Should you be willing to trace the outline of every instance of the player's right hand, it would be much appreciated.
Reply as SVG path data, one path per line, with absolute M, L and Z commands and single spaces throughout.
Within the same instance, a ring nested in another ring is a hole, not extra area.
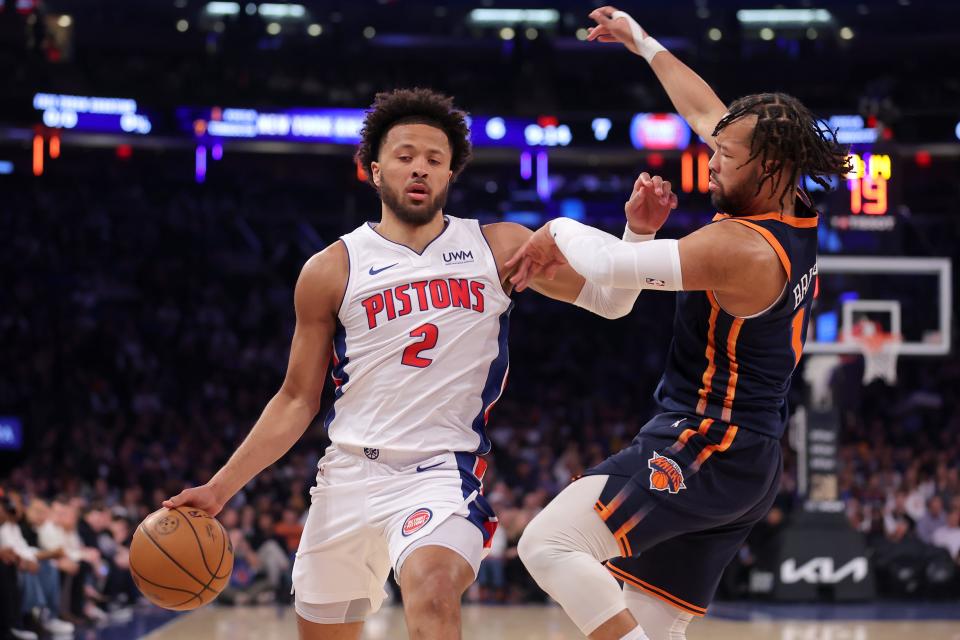
M 216 516 L 222 509 L 225 503 L 225 500 L 220 499 L 211 487 L 207 484 L 197 487 L 189 488 L 163 502 L 162 506 L 166 508 L 172 508 L 184 506 L 197 508 L 205 511 L 212 516 Z
M 631 231 L 640 234 L 652 234 L 657 232 L 667 220 L 671 211 L 677 207 L 678 201 L 676 194 L 672 192 L 671 183 L 656 175 L 652 176 L 646 172 L 642 172 L 635 182 L 631 196 L 625 204 L 625 214 Z
M 588 16 L 598 24 L 591 28 L 587 38 L 588 42 L 597 40 L 608 43 L 620 42 L 635 54 L 639 55 L 640 53 L 628 19 L 621 17 L 614 19 L 610 16 L 615 12 L 619 10 L 609 5 L 595 9 Z M 646 37 L 647 33 L 641 29 L 642 35 Z

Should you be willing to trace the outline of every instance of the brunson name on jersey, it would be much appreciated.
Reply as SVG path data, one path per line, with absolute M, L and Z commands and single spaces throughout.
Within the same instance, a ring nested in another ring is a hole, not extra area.
M 369 329 L 374 329 L 385 319 L 389 321 L 416 311 L 457 307 L 481 313 L 484 311 L 484 284 L 473 280 L 451 278 L 418 281 L 399 285 L 375 294 L 360 301 L 366 312 Z

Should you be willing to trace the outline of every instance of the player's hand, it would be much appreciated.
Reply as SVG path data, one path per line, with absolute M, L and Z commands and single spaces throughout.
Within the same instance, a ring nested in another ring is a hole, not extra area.
M 21 570 L 31 574 L 37 574 L 39 571 L 39 563 L 35 561 L 21 558 L 20 563 L 20 568 Z
M 189 507 L 193 507 L 204 510 L 210 515 L 215 517 L 223 508 L 226 501 L 218 497 L 214 490 L 207 484 L 201 486 L 187 489 L 163 502 L 162 506 L 168 508 L 172 508 L 184 506 Z
M 631 231 L 635 233 L 644 235 L 656 233 L 665 222 L 671 211 L 677 207 L 678 201 L 677 196 L 672 191 L 670 182 L 664 180 L 659 176 L 650 176 L 647 172 L 642 172 L 634 184 L 632 193 L 624 207 L 627 221 Z
M 510 277 L 510 282 L 515 286 L 515 290 L 519 292 L 527 288 L 532 280 L 542 276 L 549 280 L 553 279 L 558 269 L 568 263 L 557 246 L 550 232 L 548 223 L 536 231 L 504 266 L 509 269 L 516 269 L 515 273 Z
M 3 547 L 5 548 L 0 548 L 0 563 L 17 566 L 19 563 L 19 557 L 13 549 L 8 547 Z
M 597 23 L 590 31 L 587 40 L 592 41 L 597 40 L 608 43 L 620 42 L 626 46 L 632 53 L 640 55 L 628 19 L 621 17 L 612 20 L 611 15 L 619 9 L 611 6 L 603 6 L 592 11 L 588 16 Z M 649 35 L 641 29 L 644 38 Z

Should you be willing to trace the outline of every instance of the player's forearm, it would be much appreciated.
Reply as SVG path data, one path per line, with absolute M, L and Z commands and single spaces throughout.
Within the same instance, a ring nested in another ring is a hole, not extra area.
M 550 232 L 569 265 L 588 281 L 596 285 L 631 290 L 654 288 L 665 290 L 682 290 L 682 278 L 677 240 L 653 240 L 641 243 L 625 242 L 607 233 L 566 218 L 560 218 L 550 222 Z
M 615 319 L 627 315 L 633 308 L 642 289 L 621 289 L 610 286 L 600 286 L 586 279 L 574 303 L 577 306 L 608 319 Z M 629 225 L 625 228 L 622 241 L 637 243 L 652 240 L 655 234 L 639 234 L 632 231 Z
M 209 483 L 218 497 L 225 501 L 235 494 L 254 477 L 286 453 L 303 434 L 317 413 L 318 405 L 292 395 L 281 389 L 268 403 L 253 428 L 230 459 L 215 475 Z
M 705 139 L 709 139 L 720 116 L 727 108 L 710 86 L 693 70 L 668 51 L 662 51 L 652 58 L 650 65 L 678 113 L 689 123 L 696 133 Z

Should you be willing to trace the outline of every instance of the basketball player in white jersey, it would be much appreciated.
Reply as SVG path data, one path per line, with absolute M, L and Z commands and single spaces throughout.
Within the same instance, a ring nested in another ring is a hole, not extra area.
M 382 199 L 381 222 L 364 224 L 307 261 L 295 289 L 296 325 L 286 379 L 232 459 L 205 485 L 187 490 L 163 503 L 170 508 L 191 504 L 214 514 L 260 471 L 283 455 L 300 437 L 317 414 L 331 348 L 336 401 L 324 420 L 332 442 L 321 462 L 292 576 L 300 637 L 306 640 L 357 639 L 365 617 L 380 607 L 391 567 L 401 587 L 410 638 L 451 639 L 460 638 L 460 598 L 475 577 L 497 519 L 480 490 L 485 463 L 480 456 L 491 449 L 483 427 L 508 378 L 507 325 L 512 304 L 504 264 L 533 233 L 510 222 L 487 225 L 442 214 L 449 187 L 470 158 L 469 132 L 462 112 L 454 109 L 451 99 L 419 88 L 378 95 L 366 118 L 357 157 Z M 530 284 L 541 293 L 612 318 L 629 313 L 638 293 L 591 285 L 567 266 Z M 677 202 L 668 182 L 642 174 L 625 209 L 631 225 L 659 227 Z M 646 240 L 626 230 L 626 240 Z

